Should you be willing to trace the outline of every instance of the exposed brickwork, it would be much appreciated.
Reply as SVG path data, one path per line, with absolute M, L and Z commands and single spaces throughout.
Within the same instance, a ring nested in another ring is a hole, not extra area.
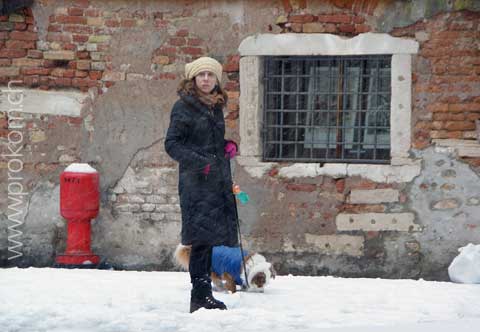
M 277 24 L 282 30 L 282 32 L 307 33 L 328 33 L 349 36 L 353 36 L 362 33 L 372 31 L 372 29 L 366 22 L 366 13 L 360 12 L 348 11 L 344 13 L 320 13 L 316 15 L 310 13 L 306 14 L 292 14 L 287 17 L 281 16 L 277 18 Z
M 466 11 L 462 12 L 440 14 L 435 17 L 391 32 L 393 36 L 420 37 L 420 51 L 413 66 L 419 69 L 414 74 L 413 92 L 416 97 L 413 101 L 413 110 L 415 122 L 413 130 L 414 147 L 423 148 L 431 144 L 431 139 L 437 138 L 444 139 L 448 138 L 475 139 L 475 120 L 480 118 L 480 97 L 478 97 L 478 85 L 480 81 L 480 52 L 474 42 L 480 38 L 479 24 L 480 14 Z

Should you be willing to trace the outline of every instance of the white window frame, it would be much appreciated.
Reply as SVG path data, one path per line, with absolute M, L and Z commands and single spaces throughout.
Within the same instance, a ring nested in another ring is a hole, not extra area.
M 245 38 L 239 46 L 240 60 L 240 150 L 241 155 L 236 159 L 253 177 L 261 177 L 273 167 L 278 168 L 281 176 L 293 177 L 327 175 L 337 178 L 358 175 L 379 182 L 409 182 L 421 172 L 421 162 L 410 157 L 411 139 L 411 90 L 412 54 L 418 53 L 419 44 L 415 40 L 393 37 L 387 34 L 373 33 L 361 34 L 349 39 L 330 34 L 288 34 L 261 34 Z M 297 55 L 309 56 L 322 55 L 334 56 L 349 55 L 373 55 L 376 54 L 392 54 L 391 79 L 391 96 L 390 137 L 391 165 L 328 163 L 323 164 L 307 163 L 284 163 L 262 162 L 262 141 L 261 131 L 263 124 L 263 57 L 268 56 Z

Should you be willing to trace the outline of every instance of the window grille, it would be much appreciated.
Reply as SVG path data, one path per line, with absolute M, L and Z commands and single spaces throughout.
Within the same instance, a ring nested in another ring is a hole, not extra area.
M 390 111 L 391 89 L 391 55 L 373 55 L 371 56 L 316 56 L 306 57 L 292 56 L 266 57 L 264 64 L 264 92 L 263 153 L 263 161 L 333 162 L 354 163 L 390 163 Z

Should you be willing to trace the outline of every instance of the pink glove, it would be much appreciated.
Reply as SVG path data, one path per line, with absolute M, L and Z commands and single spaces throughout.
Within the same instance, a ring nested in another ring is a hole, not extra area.
M 203 170 L 202 172 L 204 175 L 208 175 L 210 171 L 210 164 L 207 164 Z
M 237 152 L 237 146 L 235 142 L 231 141 L 227 141 L 224 148 L 225 156 L 225 158 L 230 159 L 234 158 L 236 156 Z

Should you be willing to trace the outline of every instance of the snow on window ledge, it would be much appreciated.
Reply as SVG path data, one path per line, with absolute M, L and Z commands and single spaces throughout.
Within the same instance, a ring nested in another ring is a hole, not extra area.
M 289 178 L 298 177 L 312 177 L 323 175 L 339 178 L 358 175 L 376 182 L 409 182 L 421 172 L 421 161 L 409 158 L 409 151 L 411 144 L 411 54 L 418 53 L 418 43 L 413 40 L 393 37 L 387 34 L 365 33 L 349 39 L 329 34 L 263 34 L 247 37 L 240 43 L 240 84 L 241 88 L 240 101 L 240 148 L 241 156 L 237 157 L 237 161 L 252 177 L 261 177 L 273 167 L 279 168 L 279 175 Z M 261 136 L 263 100 L 263 56 L 295 55 L 365 55 L 368 54 L 392 54 L 391 85 L 391 164 L 387 165 L 326 163 L 322 165 L 314 163 L 293 163 L 288 166 L 278 163 L 261 161 Z

